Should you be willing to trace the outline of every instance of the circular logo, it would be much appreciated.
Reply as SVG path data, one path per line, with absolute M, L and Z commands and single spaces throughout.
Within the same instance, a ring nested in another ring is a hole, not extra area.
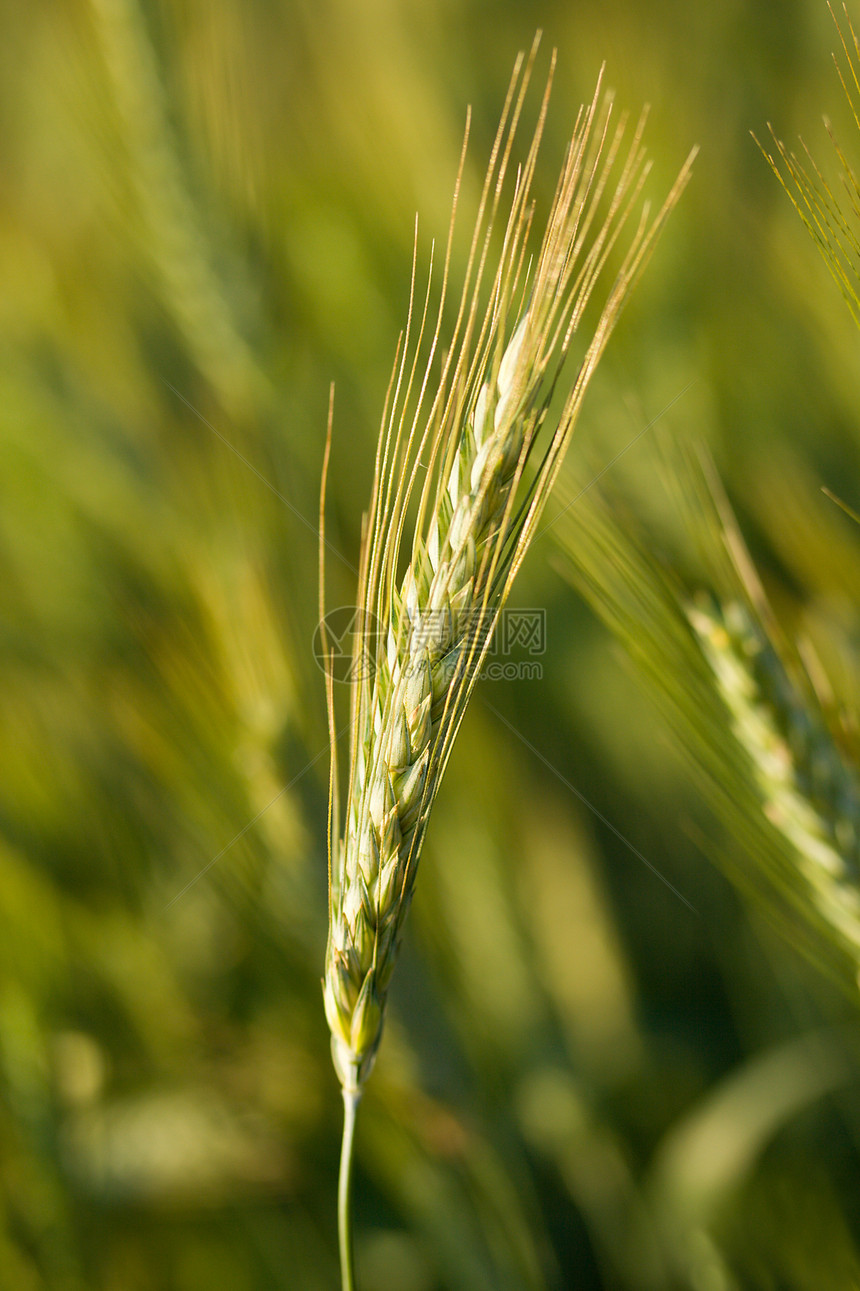
M 320 669 L 329 673 L 335 681 L 349 683 L 368 680 L 373 677 L 384 640 L 382 625 L 376 616 L 354 606 L 341 606 L 329 611 L 315 629 L 312 641 L 313 655 Z

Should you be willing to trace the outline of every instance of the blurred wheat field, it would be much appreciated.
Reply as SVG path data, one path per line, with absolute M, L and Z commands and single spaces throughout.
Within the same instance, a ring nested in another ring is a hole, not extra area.
M 38 2 L 4 9 L 0 57 L 0 642 L 0 1282 L 15 1291 L 327 1289 L 338 1282 L 334 1198 L 341 1117 L 319 987 L 325 945 L 327 749 L 323 676 L 315 658 L 318 490 L 330 383 L 336 388 L 329 522 L 330 604 L 349 605 L 384 393 L 406 305 L 416 210 L 420 260 L 445 234 L 467 103 L 475 116 L 463 201 L 475 196 L 514 55 L 541 25 L 560 65 L 536 196 L 548 205 L 564 140 L 602 61 L 622 104 L 649 102 L 655 192 L 664 192 L 693 143 L 702 147 L 695 175 L 590 389 L 561 495 L 521 573 L 515 608 L 544 616 L 544 653 L 514 643 L 511 661 L 540 663 L 539 676 L 500 675 L 479 685 L 434 814 L 377 1070 L 365 1100 L 355 1179 L 360 1283 L 377 1291 L 546 1288 L 841 1291 L 860 1284 L 857 993 L 805 959 L 800 914 L 776 932 L 711 862 L 749 872 L 748 841 L 715 813 L 652 692 L 571 584 L 569 543 L 593 504 L 685 587 L 706 577 L 684 509 L 673 504 L 667 443 L 707 444 L 783 631 L 825 675 L 843 719 L 845 757 L 857 757 L 860 533 L 820 486 L 860 509 L 857 329 L 749 133 L 774 129 L 828 160 L 825 111 L 847 153 L 860 146 L 829 57 L 839 41 L 825 4 L 556 4 L 247 3 Z M 573 525 L 553 517 L 587 489 Z

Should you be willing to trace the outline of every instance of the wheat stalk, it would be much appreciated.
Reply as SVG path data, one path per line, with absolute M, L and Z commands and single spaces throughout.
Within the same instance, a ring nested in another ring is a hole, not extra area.
M 352 1286 L 348 1225 L 349 1163 L 357 1102 L 380 1043 L 386 998 L 431 806 L 496 622 L 567 448 L 585 390 L 628 294 L 688 176 L 692 155 L 655 218 L 644 205 L 616 274 L 606 287 L 599 313 L 538 464 L 527 482 L 525 473 L 564 364 L 614 245 L 634 212 L 649 165 L 642 144 L 644 112 L 629 137 L 624 114 L 615 122 L 611 95 L 603 95 L 600 78 L 591 103 L 578 116 L 534 263 L 528 261 L 532 216 L 531 189 L 552 80 L 551 67 L 533 136 L 506 196 L 506 181 L 538 43 L 517 60 L 481 196 L 459 308 L 444 358 L 437 363 L 457 202 L 455 197 L 436 325 L 425 344 L 431 287 L 419 312 L 413 305 L 387 399 L 362 547 L 355 680 L 351 694 L 350 759 L 344 832 L 339 828 L 337 764 L 333 755 L 330 824 L 329 932 L 323 993 L 335 1067 L 343 1088 L 346 1110 L 341 1185 L 341 1232 L 345 1285 Z M 382 648 L 376 659 L 372 635 L 381 624 Z M 329 715 L 334 745 L 334 704 L 329 683 Z M 507 210 L 499 243 L 494 241 L 505 201 Z

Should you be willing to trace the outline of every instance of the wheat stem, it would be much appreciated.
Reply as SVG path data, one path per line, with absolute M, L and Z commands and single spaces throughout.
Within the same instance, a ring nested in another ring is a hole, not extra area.
M 358 1108 L 362 1092 L 359 1087 L 344 1087 L 342 1091 L 344 1107 L 344 1117 L 338 1188 L 338 1231 L 342 1286 L 342 1291 L 355 1291 L 354 1257 L 352 1231 L 352 1187 L 355 1132 Z

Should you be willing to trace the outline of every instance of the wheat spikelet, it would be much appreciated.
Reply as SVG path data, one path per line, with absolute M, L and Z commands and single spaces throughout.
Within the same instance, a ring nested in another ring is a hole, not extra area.
M 656 218 L 643 209 L 618 272 L 610 284 L 541 460 L 527 485 L 524 473 L 561 369 L 607 258 L 636 206 L 648 166 L 642 144 L 643 114 L 627 142 L 626 117 L 614 124 L 612 101 L 598 86 L 591 104 L 578 117 L 533 268 L 529 265 L 530 191 L 550 92 L 550 73 L 533 137 L 514 178 L 495 271 L 490 279 L 494 237 L 516 134 L 538 42 L 516 65 L 482 193 L 458 315 L 438 377 L 434 379 L 454 221 L 452 216 L 436 327 L 423 350 L 431 287 L 419 313 L 412 310 L 387 401 L 363 543 L 359 597 L 363 625 L 356 651 L 358 677 L 351 694 L 351 746 L 345 829 L 341 838 L 337 806 L 337 767 L 333 762 L 330 834 L 330 922 L 323 992 L 336 1069 L 345 1091 L 361 1089 L 379 1045 L 386 997 L 430 809 L 492 632 L 570 438 L 588 380 L 646 256 L 688 177 L 689 160 Z M 410 500 L 418 500 L 406 570 L 400 575 Z M 384 645 L 378 660 L 367 659 L 374 624 L 381 623 Z M 335 726 L 329 685 L 330 723 Z

